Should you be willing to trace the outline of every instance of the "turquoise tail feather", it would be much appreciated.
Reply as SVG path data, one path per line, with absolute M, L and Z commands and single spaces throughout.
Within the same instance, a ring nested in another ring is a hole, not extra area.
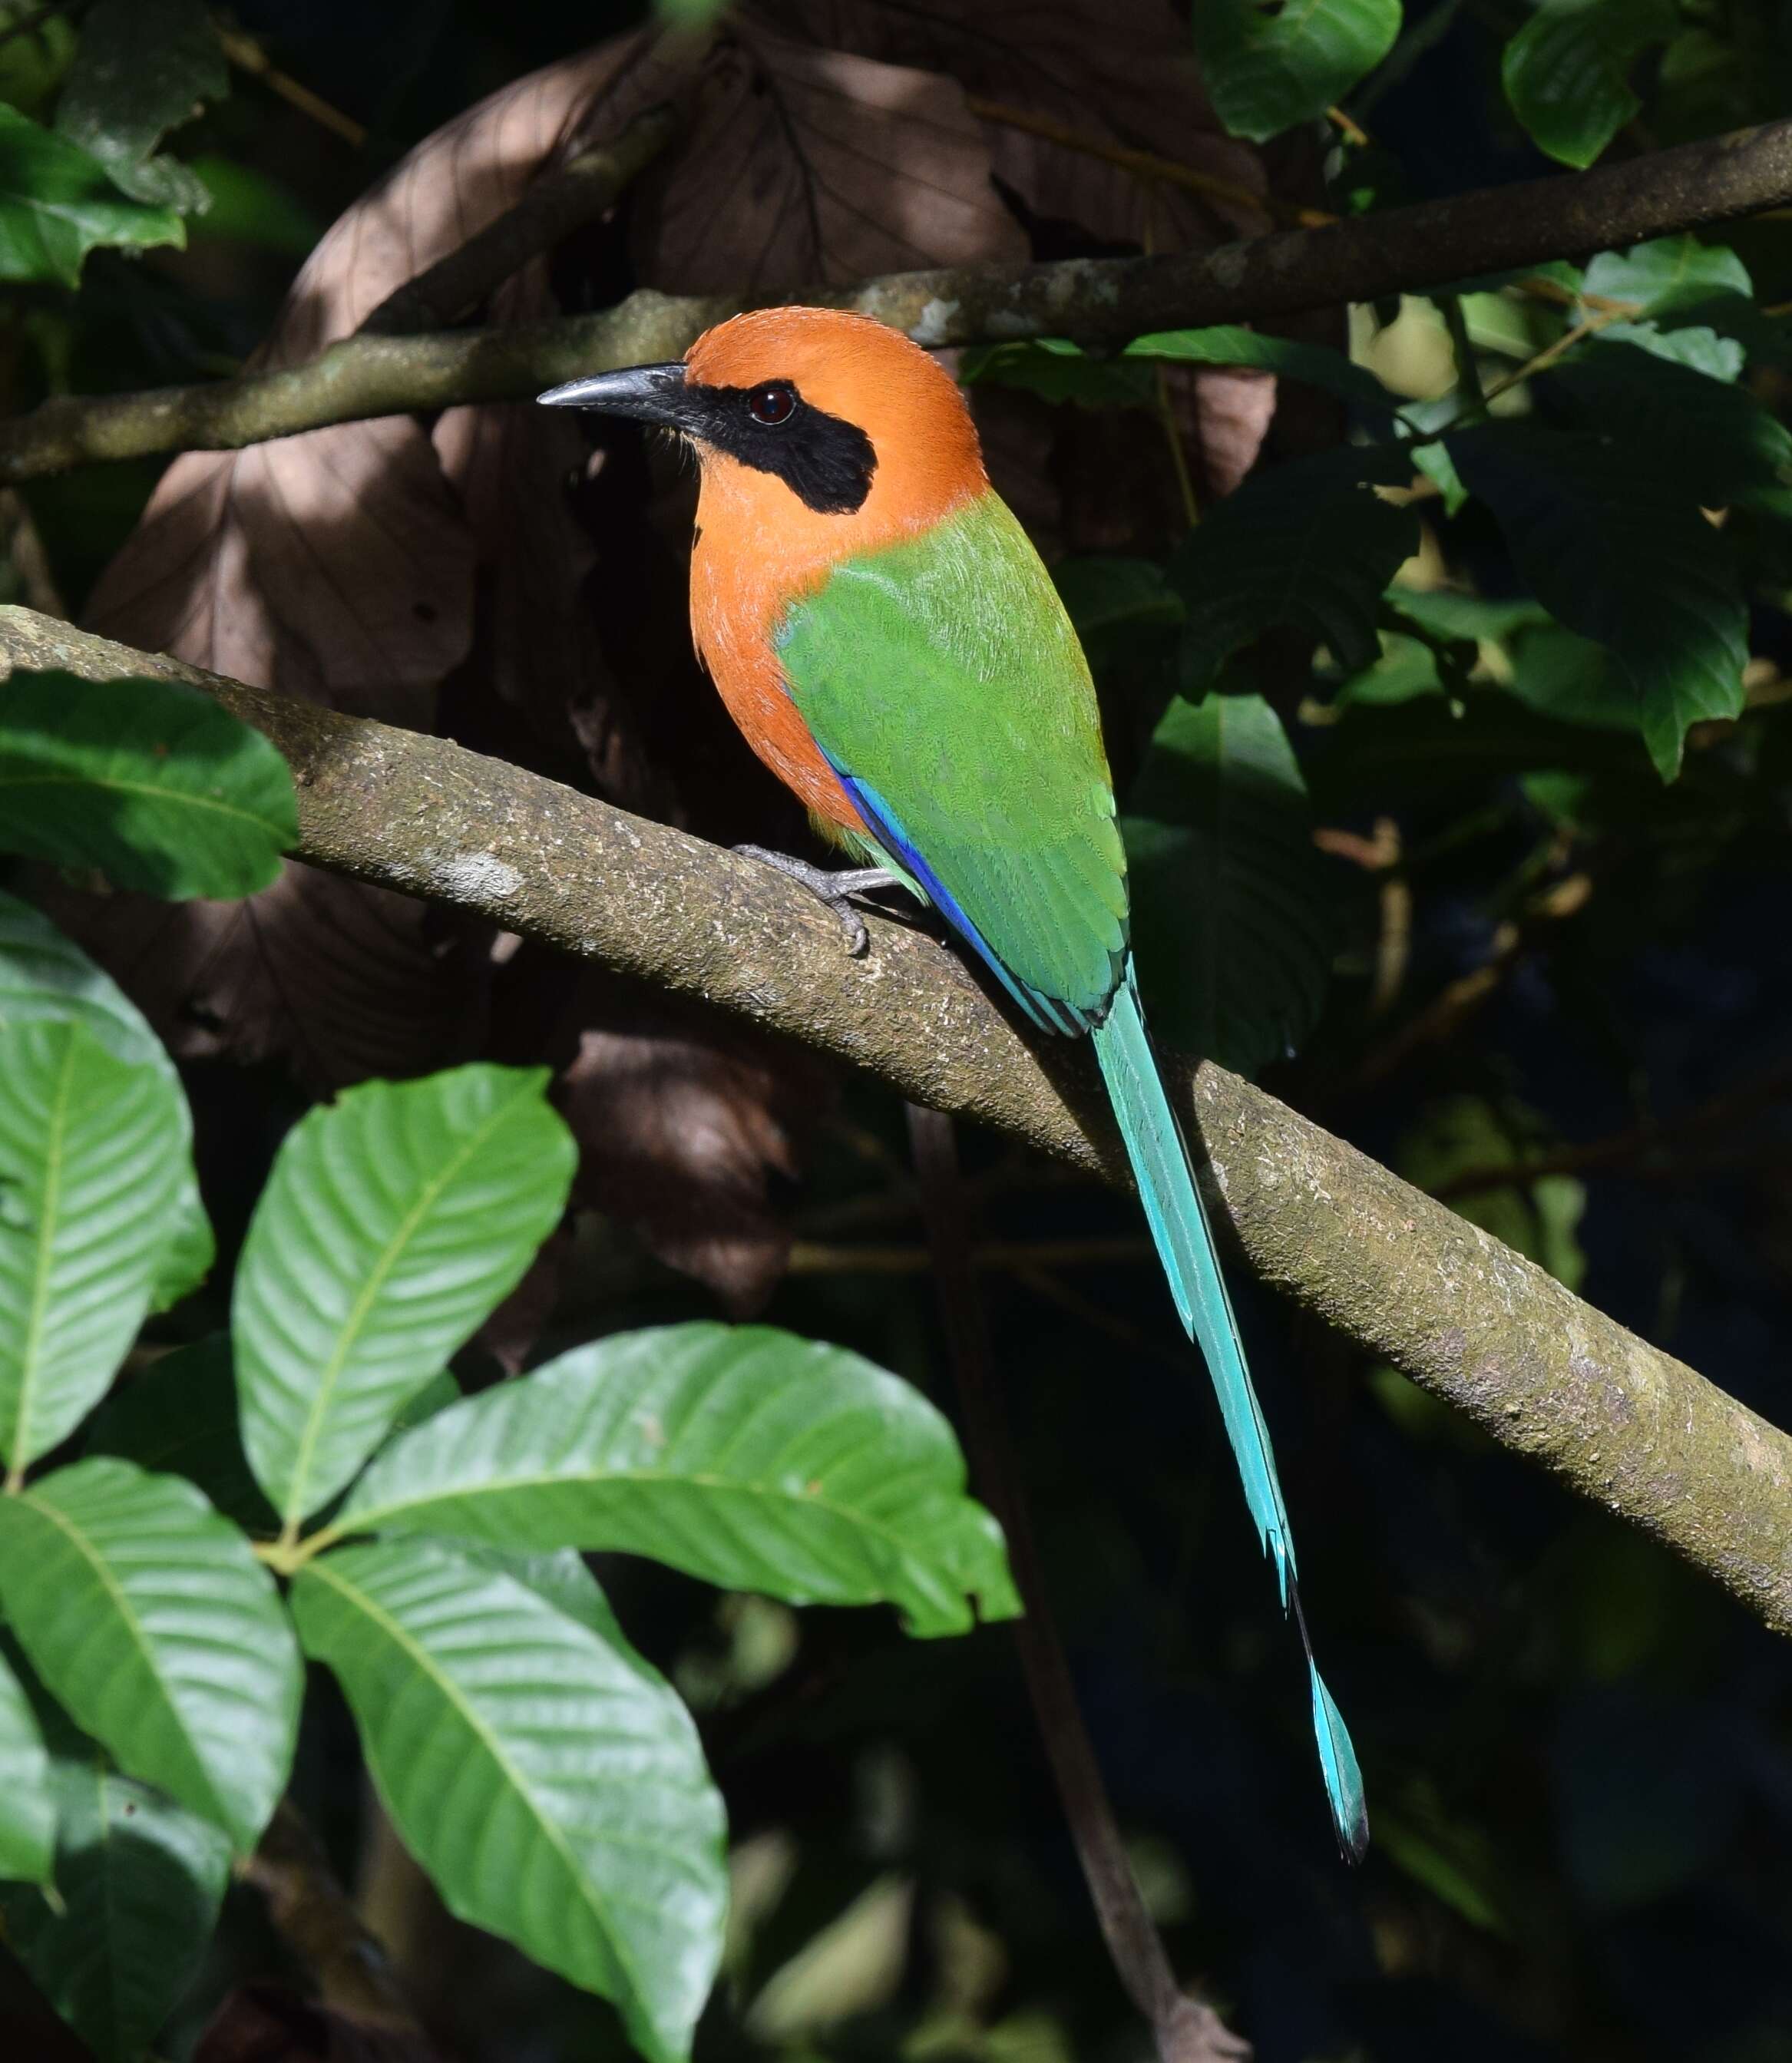
M 1284 1608 L 1296 1616 L 1309 1667 L 1316 1742 L 1340 1846 L 1352 1859 L 1360 1859 L 1369 1834 L 1362 1780 L 1348 1730 L 1314 1663 L 1299 1597 L 1292 1540 L 1261 1409 L 1248 1376 L 1236 1323 L 1183 1136 L 1159 1073 L 1129 963 L 1106 1018 L 1092 1029 L 1092 1040 L 1135 1176 L 1153 1238 L 1183 1322 L 1207 1361 L 1251 1513 L 1266 1553 L 1275 1566 Z

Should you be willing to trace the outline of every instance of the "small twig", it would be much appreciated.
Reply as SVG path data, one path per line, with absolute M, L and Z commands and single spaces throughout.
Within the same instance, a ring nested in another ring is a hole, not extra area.
M 1792 198 L 1792 119 L 1616 166 L 1396 208 L 1321 228 L 1287 230 L 1199 253 L 951 267 L 771 293 L 673 299 L 645 289 L 603 313 L 505 328 L 401 338 L 365 336 L 342 340 L 305 364 L 266 370 L 215 384 L 101 397 L 57 396 L 0 426 L 0 481 L 15 481 L 85 464 L 179 450 L 231 448 L 349 420 L 471 403 L 528 398 L 559 380 L 682 352 L 703 329 L 747 306 L 804 300 L 868 312 L 935 346 L 1071 334 L 1088 344 L 1119 344 L 1150 331 L 1272 320 L 1304 311 L 1446 286 L 1466 274 L 1515 270 L 1553 257 L 1573 257 L 1751 213 Z
M 1112 143 L 1036 111 L 967 95 L 966 111 L 978 119 L 1035 136 L 1074 152 L 1134 173 L 1143 182 L 1163 183 L 1225 202 L 1256 215 L 1268 214 L 1298 227 L 1318 227 L 1329 225 L 1339 219 L 1324 211 L 1294 205 L 1171 159 Z
M 289 1800 L 282 1801 L 253 1856 L 240 1866 L 240 1875 L 266 1896 L 271 1921 L 314 1981 L 323 2004 L 386 2028 L 417 2030 L 420 2022 L 398 1982 L 385 1946 L 364 1924 L 348 1894 L 332 1873 L 317 1838 Z
M 1792 1059 L 1778 1060 L 1752 1076 L 1665 1120 L 1639 1124 L 1610 1135 L 1523 1163 L 1501 1167 L 1490 1164 L 1465 1170 L 1432 1192 L 1440 1201 L 1509 1187 L 1525 1187 L 1548 1176 L 1581 1174 L 1623 1167 L 1690 1135 L 1706 1134 L 1792 1096 Z
M 292 107 L 358 149 L 365 145 L 369 134 L 365 127 L 273 65 L 258 42 L 239 30 L 224 23 L 216 25 L 220 43 L 228 59 L 247 74 L 259 79 Z
M 1377 1086 L 1422 1047 L 1446 1042 L 1494 995 L 1533 939 L 1537 923 L 1563 921 L 1578 913 L 1593 890 L 1589 876 L 1578 872 L 1564 878 L 1533 900 L 1521 922 L 1505 919 L 1494 929 L 1489 958 L 1477 968 L 1448 983 L 1385 1043 L 1367 1055 L 1350 1078 L 1349 1087 L 1358 1092 Z
M 1450 340 L 1458 381 L 1473 405 L 1484 409 L 1488 398 L 1481 375 L 1480 368 L 1460 295 L 1448 292 L 1432 297 L 1441 314 Z
M 496 288 L 536 255 L 550 250 L 583 224 L 605 213 L 650 162 L 667 147 L 681 126 L 675 110 L 661 105 L 641 113 L 613 143 L 581 152 L 561 168 L 533 183 L 517 203 L 435 264 L 394 290 L 361 324 L 361 334 L 398 336 L 444 328 L 476 308 Z
M 1349 143 L 1358 147 L 1367 148 L 1372 141 L 1368 132 L 1342 107 L 1335 105 L 1326 109 L 1327 119 Z
M 1619 309 L 1597 311 L 1579 321 L 1509 373 L 1504 376 L 1478 396 L 1478 405 L 1483 409 L 1497 398 L 1544 372 L 1577 346 L 1593 336 L 1614 321 L 1637 313 L 1636 307 L 1627 304 Z
M 1369 838 L 1336 827 L 1320 826 L 1313 832 L 1313 842 L 1318 847 L 1380 877 L 1379 900 L 1380 923 L 1367 1015 L 1372 1020 L 1384 1015 L 1398 998 L 1410 957 L 1413 899 L 1411 884 L 1400 871 L 1403 850 L 1399 824 L 1392 816 L 1377 817 Z
M 907 1112 L 948 1345 L 963 1408 L 967 1442 L 979 1487 L 1004 1529 L 1011 1567 L 1026 1614 L 1015 1625 L 1015 1638 L 1042 1739 L 1110 1955 L 1128 1995 L 1152 2029 L 1160 2063 L 1236 2063 L 1252 2053 L 1249 2045 L 1228 2031 L 1215 2013 L 1182 1991 L 1133 1875 L 1045 1593 L 1030 1517 L 1019 1484 L 975 1280 L 974 1235 L 960 1180 L 952 1120 L 911 1104 Z

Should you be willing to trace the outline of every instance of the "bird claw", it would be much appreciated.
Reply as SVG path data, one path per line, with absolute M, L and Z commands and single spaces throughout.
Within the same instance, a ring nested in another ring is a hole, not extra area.
M 869 951 L 869 934 L 862 917 L 850 900 L 851 896 L 880 887 L 898 885 L 896 877 L 883 869 L 875 867 L 830 871 L 767 848 L 746 843 L 731 848 L 738 855 L 753 859 L 776 870 L 802 887 L 834 914 L 844 933 L 849 956 L 861 959 Z

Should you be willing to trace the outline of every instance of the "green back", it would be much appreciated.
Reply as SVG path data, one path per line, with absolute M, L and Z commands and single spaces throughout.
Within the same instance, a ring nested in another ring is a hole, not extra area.
M 861 807 L 880 847 L 927 894 L 1042 1023 L 1080 1030 L 1107 1004 L 1124 966 L 1128 927 L 1125 866 L 1094 691 L 1083 653 L 1049 577 L 1016 519 L 991 491 L 914 541 L 840 565 L 817 595 L 792 607 L 778 628 L 777 645 L 796 707 Z

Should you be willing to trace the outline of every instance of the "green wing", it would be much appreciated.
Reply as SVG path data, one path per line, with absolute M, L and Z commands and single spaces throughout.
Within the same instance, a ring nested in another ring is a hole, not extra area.
M 941 910 L 1039 1023 L 1064 1032 L 1083 1029 L 1106 1007 L 1123 970 L 1128 931 L 1125 862 L 1088 666 L 1049 577 L 1011 512 L 990 492 L 915 541 L 840 565 L 818 593 L 790 609 L 777 630 L 777 647 L 796 707 L 862 810 L 880 847 Z

